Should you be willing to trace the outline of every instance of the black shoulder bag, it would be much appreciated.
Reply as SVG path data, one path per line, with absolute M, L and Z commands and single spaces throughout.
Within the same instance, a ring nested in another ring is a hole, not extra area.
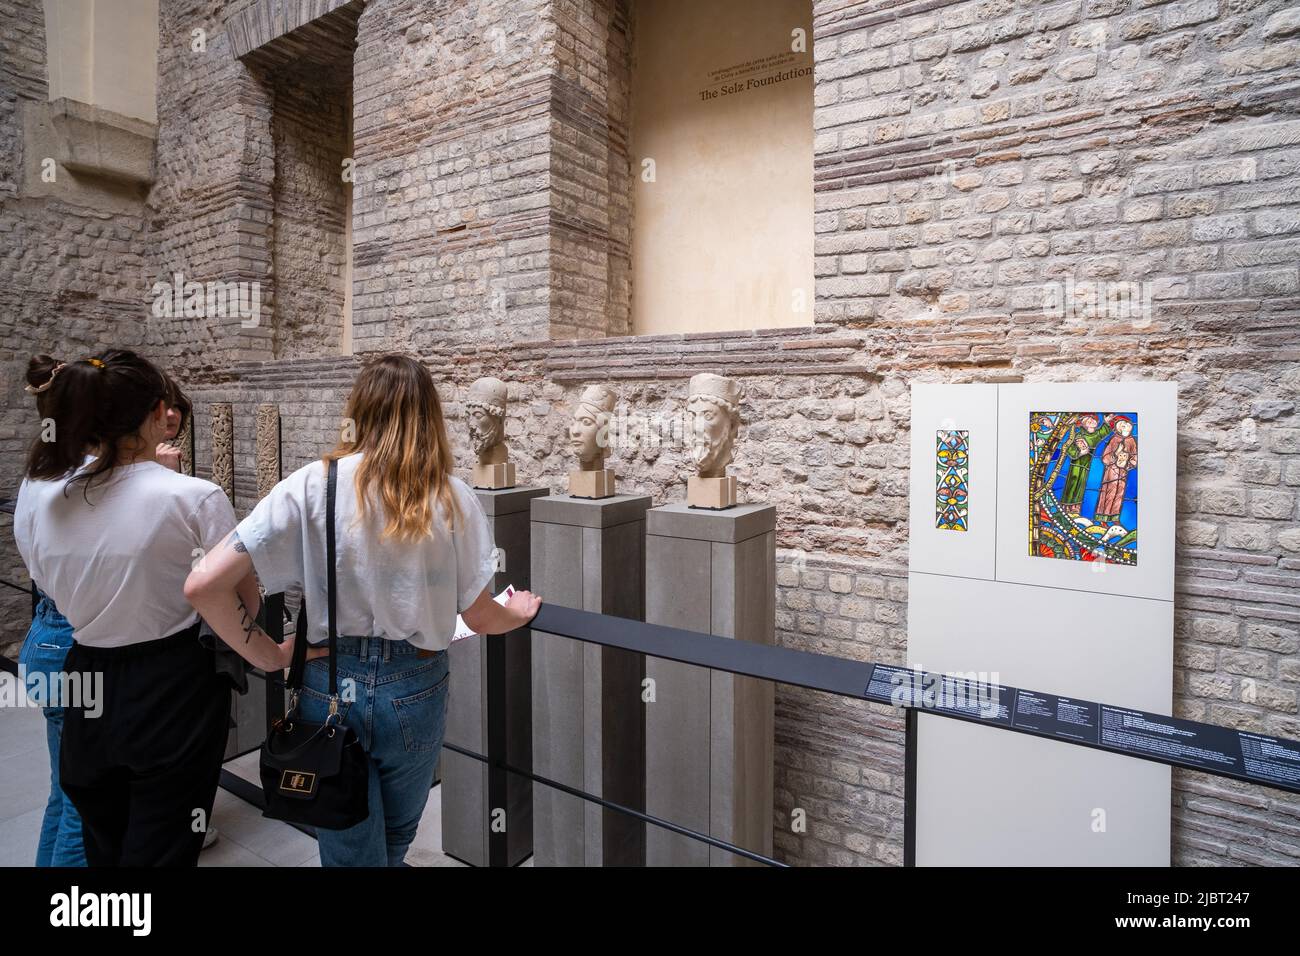
M 368 818 L 368 759 L 355 732 L 343 724 L 338 714 L 336 603 L 335 507 L 338 463 L 331 461 L 328 470 L 326 531 L 327 555 L 330 712 L 322 725 L 299 720 L 299 700 L 305 672 L 307 647 L 307 623 L 305 599 L 298 616 L 294 653 L 286 686 L 291 696 L 285 717 L 275 722 L 261 750 L 260 775 L 266 802 L 265 817 L 331 830 L 346 829 Z

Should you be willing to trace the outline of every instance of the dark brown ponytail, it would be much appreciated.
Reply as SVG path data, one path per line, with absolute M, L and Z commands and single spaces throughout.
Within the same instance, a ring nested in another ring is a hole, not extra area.
M 79 468 L 88 452 L 97 451 L 96 460 L 83 472 L 70 480 L 84 480 L 87 486 L 119 464 L 121 440 L 136 434 L 150 413 L 171 394 L 166 376 L 149 362 L 131 351 L 112 349 L 88 359 L 68 363 L 54 372 L 58 364 L 47 355 L 36 356 L 30 361 L 27 378 L 34 390 L 49 385 L 38 393 L 38 408 L 44 420 L 41 436 L 32 444 L 25 475 L 32 480 L 53 480 L 70 476 Z M 44 428 L 52 421 L 54 431 L 48 436 Z

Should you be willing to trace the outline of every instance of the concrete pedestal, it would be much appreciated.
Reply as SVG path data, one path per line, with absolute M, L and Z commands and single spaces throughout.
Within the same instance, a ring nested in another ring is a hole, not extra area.
M 531 645 L 527 628 L 506 635 L 476 636 L 452 643 L 450 651 L 450 688 L 444 740 L 484 755 L 502 754 L 510 765 L 528 770 L 531 763 Z M 533 852 L 532 781 L 446 749 L 441 754 L 443 851 L 470 865 L 514 866 Z M 518 487 L 498 490 L 475 489 L 475 493 L 489 522 L 499 554 L 498 571 L 489 586 L 494 595 L 510 583 L 518 590 L 530 589 L 530 502 L 550 491 L 542 487 Z
M 535 773 L 638 810 L 644 808 L 644 705 L 641 698 L 646 659 L 640 655 L 550 635 L 533 634 L 533 764 Z M 639 620 L 644 617 L 645 515 L 652 501 L 648 496 L 619 495 L 594 501 L 559 495 L 532 500 L 532 553 L 533 589 L 549 603 Z M 542 785 L 534 787 L 534 861 L 536 866 L 636 866 L 645 863 L 644 825 L 636 819 Z
M 772 853 L 773 823 L 774 684 L 656 658 L 647 658 L 647 676 L 654 680 L 655 701 L 646 705 L 646 812 L 766 855 Z M 681 503 L 651 509 L 647 514 L 646 561 L 646 621 L 769 645 L 775 642 L 775 506 L 745 503 L 723 511 L 694 510 Z M 647 825 L 647 865 L 743 865 L 747 860 L 652 825 Z

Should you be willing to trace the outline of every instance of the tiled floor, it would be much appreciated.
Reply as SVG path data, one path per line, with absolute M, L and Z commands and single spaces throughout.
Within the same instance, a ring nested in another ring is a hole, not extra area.
M 37 707 L 0 707 L 0 866 L 29 866 L 34 860 L 44 808 L 49 792 L 49 762 L 44 718 Z M 13 693 L 16 679 L 7 673 L 0 673 L 0 682 L 7 683 L 0 690 L 8 700 Z
M 0 866 L 31 866 L 34 860 L 44 807 L 49 791 L 49 763 L 44 719 L 37 707 L 0 707 Z M 315 840 L 284 823 L 264 818 L 257 809 L 223 789 L 218 791 L 213 818 L 220 839 L 200 856 L 200 866 L 319 866 Z M 411 866 L 462 866 L 441 851 L 441 787 L 433 788 L 416 837 L 406 859 Z M 230 761 L 225 768 L 251 781 L 257 779 L 257 752 Z M 17 682 L 11 674 L 0 672 L 0 682 Z M 7 686 L 0 689 L 7 700 L 12 690 Z

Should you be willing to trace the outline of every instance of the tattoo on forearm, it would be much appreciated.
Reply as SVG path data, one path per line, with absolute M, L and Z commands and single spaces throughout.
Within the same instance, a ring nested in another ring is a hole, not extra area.
M 247 553 L 247 549 L 236 531 L 232 535 L 232 546 L 237 553 Z
M 256 620 L 256 615 L 250 615 L 248 610 L 242 599 L 239 599 L 239 607 L 241 615 L 241 625 L 246 635 L 245 639 L 246 643 L 251 640 L 253 633 L 260 630 L 259 626 Z

